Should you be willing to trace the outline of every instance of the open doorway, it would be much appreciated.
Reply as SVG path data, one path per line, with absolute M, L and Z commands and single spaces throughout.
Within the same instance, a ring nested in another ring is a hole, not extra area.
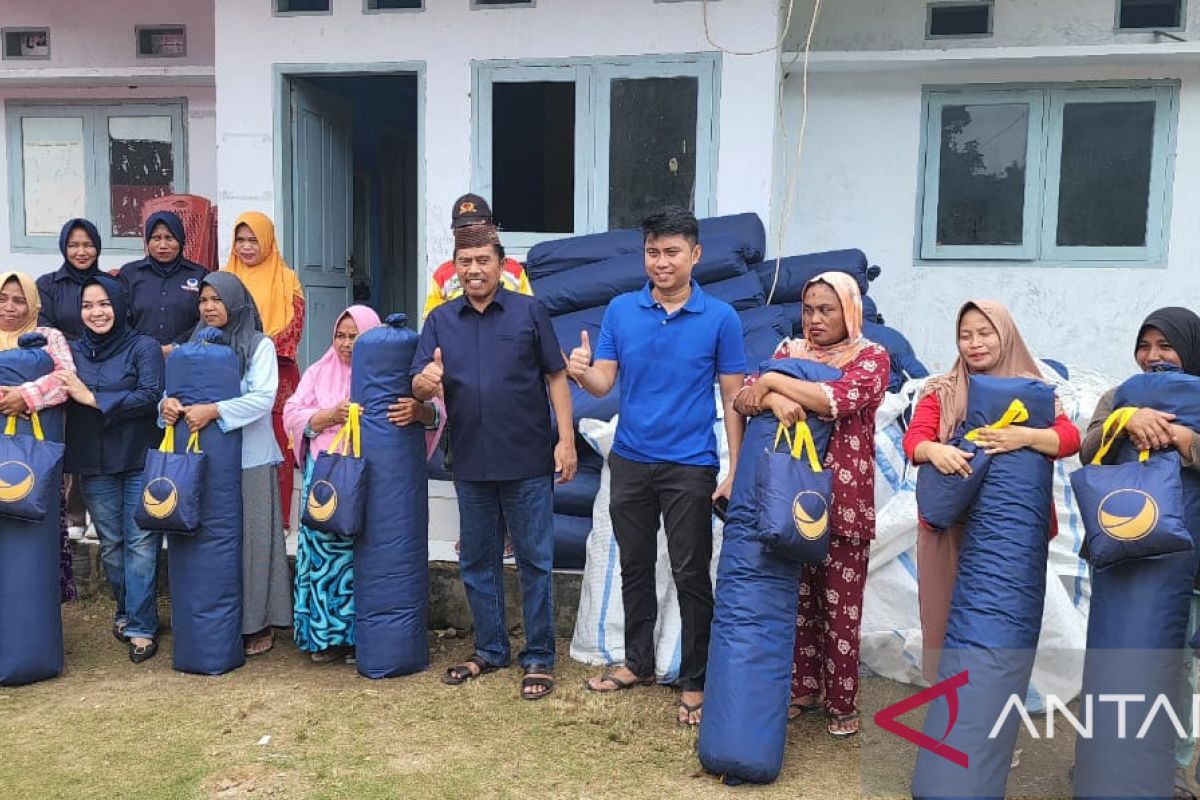
M 337 315 L 350 303 L 368 304 L 383 316 L 401 310 L 415 323 L 421 306 L 420 288 L 418 144 L 419 140 L 418 74 L 414 73 L 353 73 L 285 74 L 284 133 L 286 144 L 283 155 L 285 237 L 293 266 L 305 287 L 308 306 L 305 333 L 299 355 L 302 369 L 324 353 Z

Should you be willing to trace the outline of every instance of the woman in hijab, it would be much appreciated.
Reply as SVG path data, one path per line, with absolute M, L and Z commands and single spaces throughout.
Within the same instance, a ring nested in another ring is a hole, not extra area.
M 157 404 L 163 390 L 163 357 L 156 341 L 129 328 L 127 295 L 118 280 L 99 275 L 84 283 L 81 300 L 82 337 L 71 344 L 77 372 L 63 371 L 53 373 L 70 394 L 66 427 L 66 469 L 79 476 L 85 501 L 100 540 L 101 562 L 116 603 L 112 634 L 128 646 L 130 660 L 139 664 L 156 655 L 158 622 L 156 598 L 157 568 L 162 534 L 141 529 L 134 521 L 134 512 L 142 500 L 144 459 L 157 438 Z
M 235 241 L 224 269 L 236 275 L 243 283 L 253 298 L 262 320 L 262 329 L 275 345 L 278 362 L 278 389 L 271 418 L 277 445 L 286 457 L 278 472 L 280 494 L 283 499 L 283 527 L 290 528 L 290 512 L 294 475 L 293 458 L 283 424 L 283 409 L 287 399 L 294 393 L 300 377 L 296 361 L 297 350 L 302 336 L 305 311 L 303 287 L 296 275 L 285 262 L 275 237 L 274 226 L 268 217 L 258 212 L 247 212 L 238 217 L 234 225 Z
M 200 283 L 208 272 L 205 268 L 188 260 L 183 255 L 186 239 L 184 225 L 177 215 L 168 211 L 152 213 L 145 223 L 146 256 L 142 259 L 125 264 L 117 275 L 128 292 L 130 321 L 134 331 L 153 337 L 160 345 L 164 356 L 175 346 L 187 341 L 198 321 L 197 301 Z
M 241 281 L 229 272 L 215 272 L 202 281 L 199 302 L 200 321 L 191 339 L 196 341 L 208 327 L 221 330 L 223 340 L 237 352 L 242 370 L 241 395 L 221 402 L 184 407 L 176 398 L 166 397 L 161 406 L 162 420 L 171 425 L 183 417 L 193 433 L 216 421 L 222 431 L 242 430 L 243 576 L 243 631 L 247 656 L 268 652 L 274 644 L 274 628 L 291 626 L 290 580 L 280 513 L 280 497 L 276 471 L 282 457 L 272 430 L 270 413 L 277 392 L 278 368 L 273 342 L 264 335 L 255 302 Z
M 101 274 L 98 264 L 102 243 L 98 230 L 90 220 L 74 217 L 66 222 L 60 231 L 59 247 L 64 259 L 63 264 L 55 271 L 41 276 L 36 280 L 41 302 L 38 324 L 58 329 L 72 342 L 83 335 L 84 328 L 79 312 L 83 287 L 86 281 Z
M 55 364 L 54 372 L 37 380 L 18 386 L 0 386 L 0 415 L 14 416 L 58 405 L 67 401 L 68 393 L 56 374 L 60 372 L 74 372 L 74 366 L 70 346 L 63 334 L 55 328 L 39 324 L 41 304 L 39 291 L 33 279 L 21 272 L 10 271 L 0 273 L 0 350 L 14 349 L 23 334 L 33 332 L 42 334 L 47 342 L 44 348 Z M 71 548 L 67 533 L 66 489 L 64 481 L 64 500 L 60 514 L 60 588 L 63 601 L 76 599 L 77 594 L 73 576 Z
M 313 662 L 326 663 L 353 656 L 355 612 L 353 602 L 353 541 L 312 529 L 299 523 L 296 559 L 294 638 L 300 650 L 310 653 Z M 356 304 L 346 309 L 336 322 L 331 347 L 304 374 L 284 410 L 284 427 L 295 448 L 295 457 L 305 476 L 301 498 L 306 498 L 310 489 L 311 475 L 317 455 L 326 450 L 348 418 L 352 348 L 359 335 L 382 324 L 375 310 Z M 436 400 L 429 404 L 403 397 L 388 413 L 393 424 L 422 423 L 430 432 L 427 436 L 428 451 L 432 451 L 441 417 Z
M 887 351 L 862 336 L 862 300 L 856 281 L 841 272 L 825 272 L 808 282 L 803 293 L 803 339 L 784 339 L 772 357 L 812 360 L 841 370 L 842 378 L 826 382 L 807 382 L 774 372 L 751 378 L 735 402 L 735 409 L 748 416 L 770 409 L 782 423 L 792 425 L 809 411 L 834 422 L 824 465 L 833 474 L 830 550 L 824 564 L 802 566 L 796 633 L 790 718 L 823 708 L 828 716 L 828 732 L 837 738 L 855 735 L 859 728 L 857 701 L 861 610 L 871 541 L 875 534 L 875 413 L 885 394 L 891 369 Z
M 1027 348 L 1008 310 L 997 301 L 980 300 L 964 303 L 957 316 L 957 359 L 949 374 L 927 380 L 902 444 L 912 464 L 928 464 L 943 474 L 970 474 L 970 453 L 947 444 L 966 417 L 969 381 L 971 374 L 1003 378 L 1020 377 L 1043 380 L 1039 367 Z M 918 527 L 917 548 L 919 607 L 923 638 L 922 670 L 927 680 L 936 681 L 937 664 L 947 625 L 957 572 L 958 555 L 965 527 L 960 523 L 938 533 L 921 522 Z M 977 442 L 989 452 L 999 453 L 1029 447 L 1053 459 L 1067 458 L 1079 451 L 1079 432 L 1060 409 L 1052 428 L 1043 429 L 1021 426 L 981 431 Z M 1057 534 L 1056 516 L 1051 513 L 1048 537 Z
M 95 224 L 85 218 L 72 218 L 63 225 L 59 238 L 59 248 L 64 260 L 59 270 L 38 277 L 37 286 L 41 306 L 38 319 L 38 325 L 58 329 L 70 342 L 80 338 L 84 330 L 79 311 L 84 281 L 101 274 L 97 261 L 102 248 L 102 240 Z M 86 523 L 86 519 L 82 496 L 74 476 L 68 472 L 63 479 L 66 487 L 65 503 L 69 529 L 76 535 L 83 534 Z
M 1200 316 L 1185 307 L 1166 307 L 1153 312 L 1143 322 L 1138 332 L 1135 347 L 1135 361 L 1143 373 L 1171 367 L 1195 376 L 1200 376 Z M 1183 469 L 1200 474 L 1200 433 L 1174 422 L 1172 415 L 1147 407 L 1138 409 L 1129 420 L 1123 433 L 1139 451 L 1173 448 L 1179 453 Z M 1114 409 L 1116 391 L 1116 386 L 1101 396 L 1087 428 L 1080 450 L 1080 459 L 1089 464 L 1101 445 L 1104 423 Z M 1178 740 L 1175 749 L 1176 766 L 1175 797 L 1194 797 L 1186 773 L 1195 755 L 1195 738 L 1190 736 Z M 1200 610 L 1196 595 L 1200 588 L 1200 573 L 1194 582 L 1187 634 L 1190 641 L 1197 629 Z M 1185 660 L 1189 697 L 1194 695 L 1196 683 L 1195 663 L 1191 657 Z M 1191 721 L 1185 716 L 1182 721 L 1185 731 L 1192 732 Z M 1184 702 L 1181 711 L 1190 716 L 1192 705 Z M 1084 547 L 1079 556 L 1086 559 L 1087 553 Z

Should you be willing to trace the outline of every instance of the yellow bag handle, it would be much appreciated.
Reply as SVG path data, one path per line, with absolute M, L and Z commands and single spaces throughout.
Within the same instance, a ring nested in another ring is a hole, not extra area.
M 174 425 L 165 428 L 163 439 L 158 447 L 158 451 L 164 453 L 174 453 Z M 190 452 L 196 454 L 202 454 L 199 443 L 199 431 L 191 433 L 188 439 L 185 452 Z
M 44 441 L 44 436 L 37 411 L 32 411 L 30 415 L 34 436 L 37 441 Z M 16 434 L 17 416 L 8 416 L 4 432 L 5 436 L 12 436 Z
M 1139 409 L 1135 407 L 1123 407 L 1113 411 L 1106 419 L 1103 427 L 1101 444 L 1089 465 L 1101 465 L 1103 458 L 1107 455 L 1119 436 L 1123 433 L 1130 419 Z M 1148 460 L 1149 450 L 1140 450 L 1138 461 L 1143 462 Z
M 787 441 L 791 457 L 797 459 L 806 453 L 812 471 L 818 473 L 823 471 L 820 459 L 816 453 L 815 442 L 810 428 L 805 419 L 797 421 L 794 426 L 794 436 L 785 424 L 779 422 L 773 446 L 777 448 L 781 440 Z
M 337 454 L 340 447 L 340 455 L 346 456 L 351 450 L 355 458 L 361 458 L 361 405 L 352 402 L 349 406 L 347 421 L 325 451 L 329 454 Z
M 1029 420 L 1028 410 L 1020 399 L 1014 399 L 1000 418 L 995 422 L 968 432 L 964 438 L 969 441 L 974 441 L 982 430 L 988 429 L 995 430 L 1003 429 L 1015 424 L 1020 424 Z

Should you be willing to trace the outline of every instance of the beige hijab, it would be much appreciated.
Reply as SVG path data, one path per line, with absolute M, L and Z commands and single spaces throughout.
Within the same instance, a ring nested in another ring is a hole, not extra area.
M 822 283 L 830 287 L 838 298 L 847 332 L 847 338 L 840 342 L 827 346 L 820 346 L 805 339 L 795 340 L 789 350 L 790 357 L 820 362 L 840 369 L 854 360 L 869 343 L 862 335 L 863 314 L 861 293 L 855 280 L 845 273 L 834 271 L 820 273 L 805 284 L 801 297 L 815 284 Z
M 0 288 L 14 278 L 20 284 L 28 305 L 28 313 L 26 319 L 18 330 L 10 332 L 0 330 L 0 351 L 17 348 L 19 337 L 32 331 L 37 327 L 41 304 L 40 297 L 35 281 L 23 272 L 14 271 L 0 272 Z
M 955 326 L 956 334 L 965 313 L 970 310 L 978 310 L 988 319 L 998 332 L 1001 349 L 1000 360 L 986 375 L 1004 378 L 1019 377 L 1043 380 L 1037 363 L 1026 346 L 1009 311 L 1000 302 L 991 300 L 972 300 L 960 307 Z M 970 372 L 963 358 L 959 356 L 948 374 L 928 380 L 921 395 L 936 394 L 940 408 L 939 441 L 946 442 L 952 438 L 957 427 L 965 420 Z

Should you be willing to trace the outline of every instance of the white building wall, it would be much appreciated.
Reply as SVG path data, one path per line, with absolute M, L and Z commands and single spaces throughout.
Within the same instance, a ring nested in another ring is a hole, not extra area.
M 35 275 L 61 266 L 61 255 L 13 252 L 9 207 L 20 188 L 10 186 L 4 103 L 10 100 L 83 101 L 166 98 L 186 100 L 187 191 L 211 197 L 216 196 L 215 93 L 211 78 L 214 46 L 213 4 L 199 0 L 162 0 L 158 2 L 79 2 L 75 0 L 0 0 L 0 27 L 48 27 L 50 31 L 50 58 L 46 60 L 0 60 L 0 256 L 6 269 L 20 269 Z M 187 53 L 180 58 L 136 58 L 135 25 L 185 24 L 187 33 Z M 102 269 L 116 268 L 133 257 L 128 253 L 108 253 L 99 257 Z
M 870 287 L 888 324 L 904 332 L 931 369 L 947 369 L 955 356 L 954 316 L 961 303 L 970 298 L 996 298 L 1010 307 L 1031 349 L 1038 355 L 1123 375 L 1133 369 L 1133 339 L 1144 314 L 1160 306 L 1178 304 L 1200 309 L 1200 272 L 1195 262 L 1200 246 L 1200 66 L 1085 66 L 1054 68 L 975 67 L 965 64 L 949 68 L 911 66 L 906 71 L 810 74 L 808 132 L 793 213 L 785 226 L 786 254 L 850 247 L 860 247 L 884 272 Z M 1168 261 L 1165 267 L 1151 268 L 917 265 L 915 257 L 923 85 L 933 84 L 1035 82 L 1169 78 L 1181 80 Z M 788 80 L 784 106 L 789 132 L 799 127 L 800 79 Z M 778 185 L 776 206 L 783 205 Z
M 107 68 L 156 65 L 161 67 L 212 66 L 214 49 L 213 6 L 211 0 L 156 0 L 152 2 L 61 0 L 4 0 L 0 5 L 0 28 L 50 27 L 50 60 L 0 60 L 0 78 L 8 71 L 24 71 L 31 68 L 103 70 Z M 168 58 L 135 58 L 135 25 L 169 25 L 186 25 L 187 47 L 185 56 Z
M 272 135 L 279 109 L 274 107 L 273 64 L 322 63 L 357 65 L 384 62 L 424 64 L 424 146 L 420 166 L 424 175 L 424 258 L 430 270 L 453 249 L 449 231 L 450 204 L 471 183 L 471 61 L 494 59 L 536 59 L 713 51 L 704 34 L 700 2 L 660 3 L 643 0 L 539 0 L 534 8 L 470 10 L 468 0 L 433 0 L 423 12 L 363 14 L 363 0 L 332 0 L 332 15 L 272 16 L 269 1 L 216 0 L 216 38 L 221 44 L 216 56 L 219 201 L 223 220 L 249 209 L 261 209 L 278 216 L 284 202 L 275 176 L 283 145 Z M 723 56 L 720 67 L 719 146 L 716 203 L 719 214 L 752 210 L 769 217 L 778 57 L 773 52 L 756 56 Z M 708 5 L 713 38 L 726 49 L 753 50 L 772 45 L 777 34 L 778 0 L 726 0 Z M 232 234 L 222 226 L 220 247 L 227 248 Z
M 991 37 L 925 40 L 927 0 L 821 0 L 819 22 L 813 41 L 814 50 L 852 51 L 869 50 L 978 48 L 1017 46 L 1052 46 L 1150 43 L 1165 41 L 1151 32 L 1116 31 L 1117 0 L 998 0 L 993 7 L 993 33 Z M 787 38 L 789 49 L 798 50 L 807 33 L 815 0 L 796 0 L 793 24 Z M 1186 30 L 1195 31 L 1200 23 L 1200 2 L 1185 2 Z

